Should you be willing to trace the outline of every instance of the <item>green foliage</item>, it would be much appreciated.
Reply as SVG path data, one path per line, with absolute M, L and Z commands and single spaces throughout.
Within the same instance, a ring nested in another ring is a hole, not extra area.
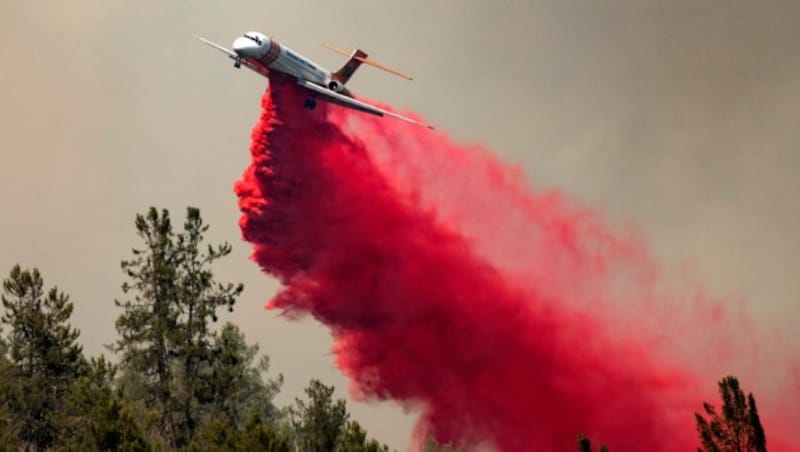
M 249 451 L 258 450 L 268 452 L 288 452 L 290 449 L 290 440 L 282 433 L 275 429 L 274 424 L 265 423 L 260 415 L 254 414 L 247 423 L 242 431 L 239 444 L 242 451 Z
M 114 303 L 123 310 L 116 324 L 120 337 L 112 347 L 122 355 L 122 366 L 144 398 L 144 406 L 149 414 L 161 413 L 150 426 L 172 447 L 181 447 L 189 443 L 200 421 L 198 414 L 208 385 L 204 373 L 212 359 L 212 344 L 215 337 L 210 325 L 217 320 L 217 309 L 224 306 L 230 311 L 244 287 L 240 284 L 217 284 L 209 267 L 215 261 L 231 253 L 230 244 L 202 247 L 203 235 L 208 229 L 196 208 L 188 208 L 182 233 L 173 232 L 168 211 L 150 208 L 146 215 L 136 215 L 136 232 L 144 242 L 144 248 L 133 250 L 133 259 L 122 262 L 122 268 L 130 281 L 123 284 L 123 292 L 133 294 L 133 299 Z
M 344 432 L 349 417 L 344 400 L 340 399 L 334 402 L 332 396 L 334 389 L 323 384 L 317 380 L 311 380 L 305 391 L 308 398 L 308 402 L 299 399 L 295 399 L 295 406 L 289 409 L 290 421 L 294 431 L 295 438 L 295 444 L 300 450 L 310 452 L 326 452 L 333 451 L 336 447 L 340 437 Z
M 220 332 L 215 335 L 208 359 L 200 371 L 200 379 L 197 393 L 200 402 L 206 405 L 205 411 L 215 418 L 225 420 L 229 425 L 241 427 L 243 423 L 254 415 L 268 419 L 276 417 L 278 413 L 271 401 L 279 391 L 282 384 L 282 375 L 274 380 L 263 380 L 269 368 L 269 360 L 265 355 L 256 365 L 255 358 L 258 352 L 258 346 L 249 346 L 246 342 L 244 336 L 236 326 L 227 322 Z
M 125 310 L 115 323 L 120 337 L 111 349 L 122 353 L 122 365 L 126 370 L 150 377 L 142 379 L 143 398 L 146 407 L 155 408 L 162 413 L 158 422 L 158 430 L 173 446 L 178 444 L 175 416 L 175 403 L 170 391 L 172 361 L 174 354 L 172 346 L 180 312 L 176 298 L 177 267 L 181 257 L 176 245 L 169 217 L 165 210 L 160 216 L 152 207 L 147 216 L 137 215 L 136 220 L 137 233 L 145 241 L 146 247 L 140 250 L 133 249 L 134 259 L 122 262 L 122 269 L 132 281 L 123 284 L 122 288 L 125 293 L 131 292 L 135 293 L 134 299 L 123 302 L 115 300 L 115 304 Z
M 8 416 L 10 435 L 22 446 L 39 450 L 53 446 L 63 431 L 66 420 L 66 402 L 70 389 L 85 365 L 81 347 L 77 342 L 79 334 L 68 322 L 74 308 L 67 295 L 58 291 L 55 287 L 45 293 L 43 279 L 37 269 L 23 271 L 18 265 L 13 267 L 8 278 L 3 281 L 2 303 L 5 310 L 1 320 L 9 330 L 8 340 L 9 360 L 4 364 L 3 405 Z
M 215 328 L 218 308 L 231 309 L 243 289 L 241 284 L 217 284 L 209 267 L 232 251 L 230 245 L 203 246 L 203 234 L 208 230 L 197 209 L 188 208 L 182 232 L 173 231 L 168 211 L 151 210 L 136 217 L 136 230 L 143 243 L 121 266 L 128 280 L 121 286 L 128 299 L 114 302 L 122 311 L 116 323 L 119 338 L 109 347 L 121 357 L 117 367 L 102 357 L 86 360 L 77 341 L 80 333 L 68 323 L 74 307 L 67 296 L 54 288 L 46 291 L 39 270 L 23 270 L 16 265 L 3 283 L 1 328 L 7 337 L 0 337 L 0 452 L 15 450 L 118 451 L 159 451 L 164 450 L 302 452 L 388 452 L 388 447 L 368 438 L 365 430 L 349 417 L 344 400 L 333 400 L 333 388 L 313 380 L 306 389 L 307 398 L 282 411 L 271 402 L 282 386 L 282 376 L 268 380 L 269 358 L 258 358 L 258 347 L 247 343 L 241 331 L 231 323 Z
M 347 421 L 343 432 L 339 438 L 336 450 L 340 452 L 389 452 L 388 446 L 380 444 L 377 440 L 367 438 L 367 433 L 356 421 Z
M 65 449 L 87 451 L 91 450 L 140 451 L 151 450 L 131 409 L 112 388 L 116 369 L 102 357 L 91 360 L 86 373 L 77 380 L 71 398 L 72 404 L 71 411 L 80 414 L 75 421 L 68 439 L 65 444 Z
M 695 413 L 697 430 L 702 446 L 698 451 L 715 452 L 766 452 L 766 440 L 752 392 L 746 398 L 735 377 L 729 376 L 722 379 L 719 383 L 719 391 L 723 402 L 721 416 L 710 403 L 704 403 L 704 409 L 707 419 L 699 413 Z
M 273 424 L 264 422 L 260 415 L 256 414 L 241 428 L 232 427 L 224 421 L 215 419 L 205 424 L 201 427 L 188 448 L 191 451 L 239 451 L 246 452 L 253 451 L 276 452 L 291 452 L 290 440 L 276 429 Z
M 0 357 L 0 452 L 4 452 L 12 450 L 12 445 L 17 443 L 17 438 L 15 433 L 12 429 L 14 419 L 13 414 L 10 409 L 10 397 L 14 392 L 15 382 L 13 376 L 13 369 L 6 356 L 6 352 L 4 348 Z
M 1 322 L 10 328 L 9 339 L 9 348 L 11 361 L 18 375 L 31 377 L 37 374 L 61 381 L 68 381 L 77 377 L 82 361 L 82 348 L 76 341 L 80 333 L 71 327 L 68 322 L 73 310 L 73 304 L 69 301 L 69 297 L 54 287 L 45 294 L 43 287 L 43 280 L 38 270 L 23 270 L 17 265 L 12 268 L 9 278 L 3 281 L 4 294 L 1 299 L 5 311 Z

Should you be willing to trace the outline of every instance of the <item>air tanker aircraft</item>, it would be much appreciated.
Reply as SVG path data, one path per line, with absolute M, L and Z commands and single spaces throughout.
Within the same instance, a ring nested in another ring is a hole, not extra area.
M 351 53 L 324 43 L 324 47 L 350 57 L 343 67 L 336 72 L 332 72 L 278 43 L 275 39 L 258 32 L 247 32 L 233 42 L 231 50 L 198 36 L 200 41 L 228 55 L 234 62 L 234 67 L 239 68 L 243 65 L 252 70 L 267 77 L 271 70 L 296 78 L 297 84 L 309 90 L 309 97 L 305 102 L 305 107 L 311 111 L 315 108 L 317 98 L 342 106 L 378 116 L 389 116 L 432 129 L 434 127 L 377 107 L 355 99 L 345 84 L 363 62 L 403 78 L 411 80 L 410 76 L 406 75 L 368 58 L 366 53 L 358 48 Z

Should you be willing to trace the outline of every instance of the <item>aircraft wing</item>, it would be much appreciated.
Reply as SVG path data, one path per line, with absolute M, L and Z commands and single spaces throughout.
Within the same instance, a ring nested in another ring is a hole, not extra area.
M 343 95 L 327 88 L 306 80 L 298 80 L 298 85 L 315 92 L 325 97 L 327 101 L 346 107 L 378 116 L 389 116 L 410 123 L 425 127 L 433 130 L 434 128 L 431 126 L 392 112 L 384 110 L 351 97 Z
M 246 58 L 242 58 L 233 51 L 217 44 L 204 38 L 199 36 L 195 36 L 198 40 L 223 53 L 236 62 L 237 69 L 240 64 L 266 77 L 268 77 L 269 72 L 266 67 Z
M 234 60 L 238 58 L 237 54 L 231 50 L 212 42 L 204 38 L 199 36 L 194 36 L 199 40 L 204 43 L 228 55 L 231 59 L 235 59 Z

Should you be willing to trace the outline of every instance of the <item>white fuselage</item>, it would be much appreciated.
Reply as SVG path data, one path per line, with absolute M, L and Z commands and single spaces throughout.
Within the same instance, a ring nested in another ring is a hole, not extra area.
M 256 61 L 270 70 L 276 71 L 325 86 L 333 79 L 330 71 L 285 46 L 279 44 L 276 40 L 257 32 L 249 32 L 233 41 L 233 50 L 241 57 Z
M 363 50 L 357 49 L 349 53 L 344 50 L 325 44 L 327 48 L 349 57 L 346 63 L 336 72 L 332 72 L 313 62 L 307 58 L 279 44 L 276 40 L 257 32 L 249 32 L 234 40 L 232 51 L 197 35 L 199 40 L 225 54 L 235 61 L 234 67 L 238 68 L 244 66 L 266 77 L 279 73 L 296 79 L 297 85 L 302 87 L 309 96 L 304 103 L 305 109 L 314 110 L 318 99 L 347 108 L 378 116 L 389 116 L 410 123 L 433 129 L 433 127 L 419 121 L 357 99 L 345 86 L 347 82 L 361 64 L 367 64 L 409 80 L 411 77 L 368 58 Z

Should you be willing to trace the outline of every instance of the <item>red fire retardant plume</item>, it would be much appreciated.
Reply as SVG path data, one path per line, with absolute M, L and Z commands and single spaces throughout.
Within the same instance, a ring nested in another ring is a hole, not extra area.
M 502 451 L 574 450 L 575 437 L 582 432 L 615 450 L 692 450 L 696 445 L 693 414 L 704 400 L 714 400 L 713 379 L 699 393 L 696 375 L 675 364 L 669 353 L 653 353 L 664 346 L 662 337 L 627 328 L 636 311 L 612 305 L 618 297 L 640 297 L 642 303 L 654 303 L 652 289 L 657 272 L 635 240 L 615 238 L 587 209 L 580 208 L 556 193 L 527 194 L 519 176 L 495 162 L 480 149 L 457 146 L 440 134 L 391 119 L 374 118 L 322 103 L 311 113 L 302 107 L 306 95 L 290 82 L 274 80 L 263 100 L 263 112 L 252 133 L 252 162 L 237 185 L 243 237 L 254 246 L 253 258 L 263 270 L 279 279 L 284 289 L 267 305 L 293 316 L 309 313 L 332 330 L 337 366 L 353 381 L 352 393 L 364 399 L 392 399 L 421 410 L 415 445 L 429 436 L 469 447 L 488 446 Z

